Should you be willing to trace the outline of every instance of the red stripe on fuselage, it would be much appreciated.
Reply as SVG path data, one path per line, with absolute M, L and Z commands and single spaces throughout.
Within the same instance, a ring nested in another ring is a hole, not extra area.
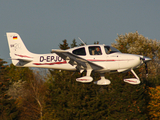
M 63 62 L 59 62 L 47 63 L 32 63 L 35 65 L 48 65 L 61 64 L 66 64 L 68 62 L 64 61 Z
M 134 59 L 130 59 L 120 60 L 116 60 L 112 59 L 108 60 L 101 60 L 91 59 L 87 59 L 88 61 L 95 62 L 108 62 L 112 61 L 110 62 L 115 61 L 129 61 Z

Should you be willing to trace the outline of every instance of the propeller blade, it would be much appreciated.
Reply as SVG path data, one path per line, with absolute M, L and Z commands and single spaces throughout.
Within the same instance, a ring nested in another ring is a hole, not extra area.
M 148 75 L 148 67 L 146 62 L 145 65 L 146 75 Z
M 147 62 L 151 61 L 151 58 L 145 56 L 141 56 L 140 59 L 141 60 L 142 60 L 145 65 L 146 75 L 147 78 L 148 76 L 148 69 Z

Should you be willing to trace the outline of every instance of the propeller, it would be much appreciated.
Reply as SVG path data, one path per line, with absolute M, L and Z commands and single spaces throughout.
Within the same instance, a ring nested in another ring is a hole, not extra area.
M 148 67 L 146 61 L 145 64 L 146 75 L 148 78 Z
M 145 63 L 146 76 L 148 77 L 148 69 L 147 62 L 151 61 L 151 58 L 143 56 L 142 57 L 141 55 L 140 60 L 144 61 L 142 62 Z

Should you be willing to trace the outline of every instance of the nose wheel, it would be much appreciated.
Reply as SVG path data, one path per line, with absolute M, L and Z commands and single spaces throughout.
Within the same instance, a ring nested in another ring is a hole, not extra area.
M 105 79 L 104 74 L 105 73 L 101 73 L 101 79 L 97 81 L 94 82 L 94 84 L 101 85 L 108 85 L 112 82 L 108 79 Z

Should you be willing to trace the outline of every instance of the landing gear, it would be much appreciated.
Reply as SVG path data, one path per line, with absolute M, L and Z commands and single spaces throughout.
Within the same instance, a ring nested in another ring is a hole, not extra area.
M 93 81 L 93 79 L 90 75 L 92 71 L 92 69 L 88 69 L 90 70 L 87 70 L 87 72 L 86 76 L 81 77 L 76 79 L 76 81 L 84 83 L 88 83 Z M 94 82 L 94 84 L 101 85 L 108 85 L 112 82 L 110 81 L 111 80 L 105 79 L 104 73 L 99 74 L 101 75 L 101 79 L 97 81 Z
M 90 77 L 90 75 L 92 71 L 92 69 L 88 69 L 87 71 L 87 75 L 76 79 L 77 82 L 88 83 L 93 81 L 93 79 L 94 78 Z
M 77 82 L 88 83 L 93 81 L 93 78 L 89 76 L 84 76 L 76 79 Z
M 89 75 L 91 75 L 92 69 L 88 69 L 87 72 L 86 76 L 81 77 L 76 79 L 76 81 L 84 83 L 88 83 L 93 81 L 93 78 Z M 140 80 L 136 73 L 135 73 L 133 69 L 131 69 L 131 71 L 136 78 L 130 78 L 124 79 L 124 82 L 126 82 L 130 84 L 134 84 L 135 85 L 140 84 Z M 112 82 L 108 79 L 105 79 L 104 73 L 100 73 L 101 79 L 97 81 L 94 82 L 94 84 L 101 85 L 108 85 Z
M 140 79 L 139 78 L 133 70 L 132 68 L 131 71 L 136 78 L 132 78 L 124 79 L 124 83 L 125 82 L 136 85 L 139 84 L 140 84 Z
M 97 81 L 94 82 L 94 84 L 101 85 L 108 85 L 112 82 L 108 79 L 105 79 L 104 73 L 99 74 L 101 75 L 101 79 Z

